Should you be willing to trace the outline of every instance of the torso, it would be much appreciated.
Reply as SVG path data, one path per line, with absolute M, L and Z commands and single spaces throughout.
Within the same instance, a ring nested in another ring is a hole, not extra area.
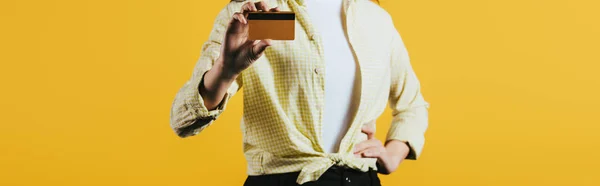
M 319 35 L 323 44 L 325 63 L 325 97 L 322 134 L 324 151 L 332 153 L 337 151 L 339 142 L 347 130 L 349 124 L 352 111 L 352 99 L 356 70 L 356 63 L 350 46 L 343 27 L 342 16 L 342 4 L 343 0 L 306 0 L 308 14 Z
M 242 73 L 244 104 L 244 115 L 242 124 L 244 153 L 248 162 L 248 175 L 256 175 L 298 171 L 307 163 L 317 163 L 327 155 L 345 156 L 357 142 L 366 140 L 367 136 L 359 132 L 361 125 L 377 118 L 382 114 L 387 104 L 390 87 L 391 36 L 395 30 L 388 14 L 377 5 L 367 0 L 343 0 L 353 2 L 347 12 L 348 38 L 328 37 L 328 33 L 322 33 L 319 25 L 334 26 L 331 22 L 318 23 L 312 19 L 309 0 L 303 0 L 309 4 L 305 7 L 299 5 L 300 0 L 268 0 L 269 6 L 277 6 L 283 11 L 294 11 L 296 15 L 296 38 L 292 41 L 275 40 L 262 57 Z M 329 90 L 337 90 L 328 83 L 336 81 L 327 76 L 337 74 L 347 86 L 337 89 L 345 91 L 346 96 L 332 95 Z M 330 60 L 329 51 L 344 48 L 341 53 L 349 53 L 354 55 L 346 55 L 344 60 Z M 334 62 L 341 62 L 346 72 L 355 70 L 354 74 L 331 72 L 343 70 L 331 65 L 341 65 Z M 238 3 L 230 9 L 237 12 L 243 3 Z M 336 115 L 338 119 L 334 124 L 329 123 L 332 119 L 325 118 Z M 368 158 L 365 163 L 373 167 L 376 162 Z M 342 101 L 337 107 L 332 101 L 338 98 Z M 333 106 L 341 109 L 330 112 L 328 106 Z M 356 91 L 351 91 L 350 84 L 356 85 Z M 339 21 L 337 27 L 343 31 Z M 356 107 L 348 109 L 348 105 Z M 274 99 L 263 99 L 269 97 Z

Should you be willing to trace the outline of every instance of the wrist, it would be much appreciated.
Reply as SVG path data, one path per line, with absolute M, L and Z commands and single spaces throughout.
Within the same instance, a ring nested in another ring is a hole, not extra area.
M 410 148 L 407 143 L 408 142 L 397 140 L 390 140 L 386 143 L 385 147 L 387 152 L 388 151 L 392 156 L 398 157 L 401 159 L 405 159 L 410 151 Z
M 378 172 L 384 174 L 390 174 L 396 171 L 399 165 L 402 161 L 407 155 L 410 149 L 406 143 L 398 140 L 388 140 L 384 146 L 386 155 L 381 157 L 378 161 Z
M 225 66 L 224 59 L 221 57 L 219 57 L 215 62 L 213 66 L 210 71 L 214 71 L 216 79 L 221 82 L 231 83 L 232 82 L 236 79 L 239 74 L 230 68 Z

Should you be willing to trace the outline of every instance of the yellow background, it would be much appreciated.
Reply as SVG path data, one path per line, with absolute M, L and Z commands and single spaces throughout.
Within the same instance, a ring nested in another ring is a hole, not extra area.
M 0 4 L 0 105 L 0 185 L 242 185 L 245 178 L 245 161 L 242 153 L 239 123 L 242 112 L 242 94 L 235 96 L 225 112 L 215 124 L 195 138 L 179 139 L 169 128 L 170 107 L 176 92 L 190 76 L 202 44 L 208 37 L 214 17 L 228 0 L 111 0 L 93 1 L 71 0 L 2 0 Z M 431 103 L 430 124 L 424 153 L 419 161 L 405 161 L 398 172 L 382 178 L 383 185 L 600 185 L 600 121 L 599 116 L 600 96 L 600 2 L 596 0 L 438 0 L 428 1 L 406 0 L 384 0 L 381 5 L 390 12 L 407 45 L 427 100 Z M 389 110 L 377 121 L 380 129 L 387 129 L 391 118 Z M 376 137 L 383 139 L 386 130 L 380 130 Z

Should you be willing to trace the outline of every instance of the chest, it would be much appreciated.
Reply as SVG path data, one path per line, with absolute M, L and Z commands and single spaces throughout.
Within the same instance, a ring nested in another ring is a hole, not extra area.
M 376 16 L 372 16 L 364 13 L 369 11 L 358 8 L 352 11 L 348 11 L 348 15 L 342 16 L 327 13 L 317 10 L 310 11 L 311 4 L 307 3 L 308 6 L 296 7 L 283 7 L 295 12 L 297 16 L 295 30 L 295 40 L 291 41 L 273 41 L 273 44 L 265 53 L 266 60 L 262 60 L 257 61 L 257 67 L 261 67 L 260 63 L 270 63 L 264 65 L 287 73 L 302 74 L 319 72 L 325 63 L 327 54 L 341 53 L 353 56 L 359 65 L 360 70 L 364 70 L 366 76 L 385 73 L 389 69 L 390 55 L 390 34 L 385 31 L 389 25 L 382 24 L 381 19 Z M 338 13 L 341 14 L 342 10 L 341 4 L 333 6 L 327 6 L 316 8 L 317 9 L 327 7 L 340 7 Z M 320 19 L 325 14 L 331 15 Z
M 306 6 L 299 6 L 292 4 L 282 4 L 278 5 L 283 11 L 292 11 L 296 13 L 295 40 L 291 41 L 273 41 L 272 46 L 267 49 L 264 57 L 255 62 L 249 71 L 254 72 L 253 79 L 260 79 L 262 86 L 271 86 L 275 89 L 283 87 L 287 90 L 294 87 L 306 88 L 319 94 L 324 89 L 326 66 L 326 51 L 331 51 L 346 47 L 348 56 L 352 56 L 356 61 L 357 74 L 363 98 L 367 100 L 380 100 L 379 97 L 386 96 L 389 90 L 390 74 L 391 42 L 390 44 L 391 33 L 388 33 L 389 27 L 378 14 L 372 14 L 375 10 L 355 5 L 348 8 L 343 16 L 334 16 L 335 12 L 329 17 L 317 20 L 320 15 L 319 8 L 339 7 L 338 13 L 342 14 L 342 4 L 337 4 L 318 7 L 311 11 L 311 7 L 319 4 L 311 4 L 311 0 L 307 0 Z M 330 30 L 323 32 L 318 28 L 326 28 Z

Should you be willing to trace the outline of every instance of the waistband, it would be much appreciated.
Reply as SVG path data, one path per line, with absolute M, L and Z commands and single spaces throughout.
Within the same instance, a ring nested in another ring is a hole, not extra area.
M 303 168 L 302 169 L 297 179 L 297 183 L 301 185 L 302 184 L 311 181 L 315 181 L 326 171 L 331 167 L 335 165 L 339 167 L 345 167 L 363 172 L 366 172 L 372 169 L 376 170 L 376 167 L 371 166 L 362 158 L 358 158 L 351 154 L 344 154 L 334 153 L 332 154 L 326 154 L 325 158 L 320 158 L 319 160 L 312 162 Z

